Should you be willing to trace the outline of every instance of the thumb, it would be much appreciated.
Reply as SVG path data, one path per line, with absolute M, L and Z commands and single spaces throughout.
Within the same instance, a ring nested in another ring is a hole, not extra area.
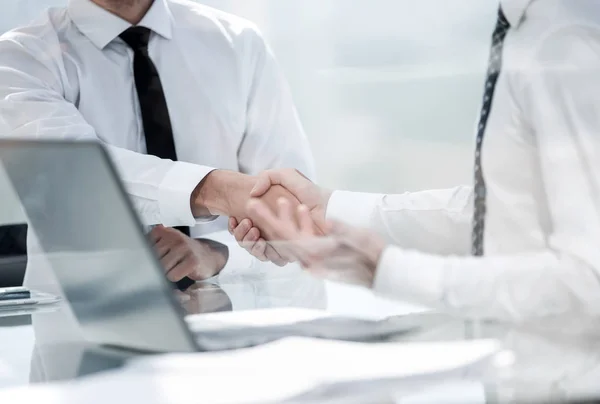
M 272 185 L 277 185 L 281 183 L 281 181 L 277 174 L 273 172 L 266 171 L 258 175 L 255 185 L 251 191 L 250 196 L 256 198 L 261 196 L 265 194 L 269 190 Z
M 259 175 L 255 184 L 251 191 L 250 196 L 255 198 L 263 195 L 271 188 L 271 183 L 269 175 L 265 173 Z

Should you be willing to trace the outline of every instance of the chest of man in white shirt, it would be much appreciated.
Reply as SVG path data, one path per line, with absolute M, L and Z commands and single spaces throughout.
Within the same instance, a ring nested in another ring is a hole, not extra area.
M 215 167 L 255 174 L 267 168 L 289 166 L 313 175 L 312 157 L 287 84 L 271 51 L 254 25 L 240 18 L 189 1 L 155 0 L 138 25 L 151 29 L 148 52 L 158 71 L 169 110 L 178 162 L 147 156 L 141 114 L 134 83 L 133 50 L 118 36 L 132 25 L 89 0 L 70 0 L 67 7 L 50 9 L 34 23 L 5 34 L 0 41 L 0 87 L 1 117 L 10 135 L 31 138 L 50 138 L 100 139 L 107 145 L 120 170 L 122 178 L 145 224 L 194 225 L 196 221 L 190 209 L 189 195 L 197 184 Z
M 473 210 L 472 187 L 384 196 L 336 192 L 329 203 L 328 216 L 375 229 L 399 247 L 389 247 L 380 259 L 373 288 L 383 294 L 399 297 L 477 317 L 508 319 L 518 321 L 559 318 L 567 325 L 566 318 L 583 325 L 581 318 L 597 317 L 600 310 L 600 207 L 598 200 L 600 189 L 600 119 L 600 3 L 593 0 L 504 0 L 500 2 L 511 27 L 504 43 L 503 63 L 482 148 L 482 165 L 487 189 L 485 227 L 485 257 L 470 257 Z

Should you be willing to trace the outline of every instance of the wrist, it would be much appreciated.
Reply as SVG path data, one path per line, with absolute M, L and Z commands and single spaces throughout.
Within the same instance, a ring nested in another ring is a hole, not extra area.
M 216 215 L 222 215 L 233 216 L 240 213 L 237 208 L 240 198 L 248 199 L 250 192 L 254 185 L 255 181 L 254 177 L 234 171 L 222 170 L 214 170 L 206 176 L 203 180 L 197 187 L 192 195 L 192 210 L 195 216 Z

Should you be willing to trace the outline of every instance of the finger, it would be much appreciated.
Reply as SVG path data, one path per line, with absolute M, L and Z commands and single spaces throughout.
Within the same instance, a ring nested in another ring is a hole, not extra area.
M 260 223 L 264 234 L 265 230 L 271 240 L 270 243 L 276 243 L 282 246 L 275 249 L 284 261 L 280 261 L 275 257 L 273 262 L 277 264 L 285 265 L 285 261 L 292 262 L 295 258 L 295 254 L 288 248 L 290 243 L 278 241 L 279 240 L 299 239 L 299 233 L 295 227 L 295 224 L 289 220 L 283 220 L 274 214 L 266 204 L 260 200 L 252 199 L 248 204 L 248 210 L 252 216 L 256 218 Z M 292 216 L 291 212 L 288 216 Z
M 295 169 L 289 168 L 285 169 L 268 170 L 258 175 L 257 181 L 250 193 L 251 197 L 259 197 L 265 194 L 272 185 L 280 185 L 288 189 L 298 182 L 298 178 L 304 181 L 308 180 L 302 173 Z
M 160 260 L 164 270 L 167 273 L 172 270 L 175 266 L 181 262 L 189 255 L 189 251 L 182 247 L 174 247 Z
M 277 201 L 278 209 L 278 213 L 280 220 L 284 221 L 290 224 L 295 224 L 296 222 L 293 211 L 291 203 L 285 198 L 279 198 Z
M 267 244 L 265 240 L 261 238 L 261 239 L 257 240 L 254 244 L 250 251 L 251 254 L 259 260 L 264 262 L 268 260 L 267 256 L 266 255 Z
M 285 261 L 292 261 L 298 259 L 298 255 L 302 252 L 297 250 L 297 246 L 293 241 L 294 241 L 300 239 L 302 235 L 299 230 L 296 224 L 295 212 L 290 201 L 285 198 L 279 198 L 277 201 L 278 216 L 281 223 L 280 227 L 282 231 L 281 234 L 283 236 L 278 238 L 292 241 L 289 243 L 286 242 L 282 243 L 283 247 L 277 250 L 279 254 Z
M 259 174 L 255 185 L 251 191 L 250 196 L 253 197 L 259 197 L 265 194 L 270 188 L 273 184 L 270 171 L 266 171 L 260 174 Z
M 310 260 L 314 250 L 309 240 L 305 239 L 294 239 L 296 240 L 287 241 L 283 240 L 279 241 L 269 242 L 269 244 L 281 258 L 284 262 L 279 266 L 286 265 L 291 262 L 299 261 L 302 263 L 307 264 Z M 274 262 L 279 264 L 276 259 Z
M 310 212 L 307 206 L 303 205 L 299 205 L 297 209 L 297 213 L 300 231 L 303 235 L 310 236 L 314 235 L 314 223 L 310 215 Z
M 288 262 L 291 262 L 287 260 L 282 257 L 282 256 L 272 245 L 268 244 L 267 243 L 266 248 L 265 255 L 268 261 L 272 262 L 273 264 L 277 266 L 282 267 L 290 263 Z
M 257 199 L 251 199 L 247 205 L 247 210 L 255 220 L 262 224 L 261 229 L 264 231 L 267 227 L 269 230 L 269 235 L 271 239 L 280 238 L 282 233 L 286 233 L 285 228 L 286 224 L 275 215 L 265 203 Z
M 170 251 L 172 246 L 173 246 L 173 243 L 166 239 L 160 239 L 154 246 L 154 248 L 155 252 L 159 259 L 161 259 Z
M 269 241 L 268 246 L 266 253 L 270 261 L 276 265 L 281 267 L 286 265 L 292 262 L 299 260 L 301 254 L 294 250 L 297 248 L 295 241 L 275 240 L 277 241 Z
M 153 243 L 151 244 L 156 244 L 165 234 L 165 228 L 161 225 L 160 225 L 153 228 L 152 229 L 149 234 L 149 240 Z
M 240 222 L 240 223 L 235 229 L 233 234 L 238 243 L 242 243 L 248 232 L 252 229 L 252 223 L 249 219 L 245 219 Z
M 228 228 L 229 232 L 233 235 L 235 229 L 238 225 L 238 222 L 236 218 L 234 217 L 230 217 L 229 219 L 229 223 Z
M 254 255 L 252 252 L 253 249 L 260 238 L 260 231 L 256 228 L 252 227 L 247 233 L 243 239 L 241 243 L 241 244 L 246 250 L 250 252 Z
M 181 280 L 185 277 L 194 272 L 195 267 L 193 264 L 193 260 L 189 257 L 185 257 L 174 265 L 172 269 L 168 271 L 166 275 L 168 279 L 172 282 L 177 282 Z

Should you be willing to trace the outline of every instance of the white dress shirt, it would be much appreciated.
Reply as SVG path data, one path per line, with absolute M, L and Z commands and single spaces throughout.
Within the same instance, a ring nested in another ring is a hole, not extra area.
M 254 25 L 240 18 L 186 0 L 156 0 L 139 25 L 153 30 L 148 51 L 159 72 L 169 108 L 178 159 L 178 163 L 146 155 L 145 139 L 134 82 L 132 50 L 117 36 L 131 25 L 88 0 L 70 0 L 66 8 L 51 8 L 39 19 L 28 26 L 11 31 L 0 37 L 0 118 L 8 129 L 0 135 L 33 138 L 99 139 L 107 145 L 120 171 L 122 179 L 144 223 L 194 226 L 198 219 L 193 217 L 190 206 L 190 194 L 207 173 L 216 168 L 229 169 L 251 174 L 274 167 L 295 167 L 312 177 L 314 171 L 312 157 L 286 82 L 270 50 Z
M 503 0 L 502 5 L 511 27 L 504 46 L 504 66 L 498 82 L 482 150 L 483 170 L 487 186 L 487 211 L 485 233 L 485 258 L 470 257 L 473 198 L 470 187 L 392 195 L 371 195 L 339 191 L 334 193 L 328 207 L 328 217 L 375 229 L 393 245 L 384 251 L 376 275 L 374 290 L 384 295 L 457 312 L 466 316 L 521 321 L 569 317 L 581 319 L 600 314 L 600 2 L 594 0 Z

